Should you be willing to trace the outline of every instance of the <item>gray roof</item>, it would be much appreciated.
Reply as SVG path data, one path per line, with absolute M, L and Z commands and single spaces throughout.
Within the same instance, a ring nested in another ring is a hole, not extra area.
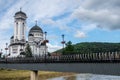
M 27 17 L 27 16 L 24 12 L 20 11 L 18 12 L 16 12 L 14 17 L 17 19 L 24 19 L 24 21 Z
M 34 26 L 30 29 L 29 34 L 36 32 L 43 33 L 42 29 L 38 26 L 36 25 Z
M 20 15 L 25 15 L 26 17 L 26 14 L 24 13 L 25 12 L 19 11 L 15 13 L 15 15 L 22 14 Z
M 25 45 L 25 43 L 14 43 L 10 44 L 10 46 L 17 45 Z

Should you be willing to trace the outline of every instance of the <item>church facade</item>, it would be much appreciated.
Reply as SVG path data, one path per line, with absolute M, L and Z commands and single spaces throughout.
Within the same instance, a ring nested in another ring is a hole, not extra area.
M 42 29 L 37 25 L 37 23 L 31 28 L 28 34 L 28 41 L 25 39 L 27 38 L 26 35 L 26 21 L 27 17 L 26 13 L 25 13 L 20 10 L 20 11 L 15 13 L 14 20 L 14 35 L 10 38 L 9 53 L 9 57 L 18 57 L 22 55 L 19 53 L 24 52 L 25 52 L 26 45 L 28 44 L 30 45 L 33 56 L 44 55 L 46 54 L 47 50 L 47 48 L 44 37 L 45 36 Z

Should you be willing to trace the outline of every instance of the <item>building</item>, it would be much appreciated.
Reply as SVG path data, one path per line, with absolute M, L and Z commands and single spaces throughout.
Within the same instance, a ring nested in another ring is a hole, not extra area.
M 25 13 L 20 10 L 20 11 L 15 13 L 14 20 L 14 34 L 10 39 L 9 52 L 10 56 L 8 57 L 17 57 L 22 55 L 20 53 L 25 51 L 26 45 L 29 44 L 31 48 L 33 56 L 43 55 L 46 54 L 47 50 L 46 44 L 44 38 L 45 34 L 44 36 L 43 30 L 37 25 L 37 23 L 31 28 L 28 34 L 28 41 L 26 41 L 26 21 L 27 17 L 26 13 Z

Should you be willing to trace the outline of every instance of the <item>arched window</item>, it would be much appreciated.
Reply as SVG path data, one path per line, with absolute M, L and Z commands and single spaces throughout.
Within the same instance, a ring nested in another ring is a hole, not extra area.
M 18 21 L 16 24 L 16 35 L 18 35 Z
M 22 29 L 22 35 L 24 35 L 24 28 L 25 26 L 23 22 Z

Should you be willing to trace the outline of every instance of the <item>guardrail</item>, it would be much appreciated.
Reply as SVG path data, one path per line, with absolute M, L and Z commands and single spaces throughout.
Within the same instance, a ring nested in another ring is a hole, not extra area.
M 0 59 L 0 63 L 114 63 L 112 62 L 117 63 L 119 63 L 120 61 L 120 52 L 108 52 L 104 53 L 94 53 L 80 54 L 68 55 L 54 56 L 43 56 L 29 57 L 30 58 L 24 57 L 12 58 Z

